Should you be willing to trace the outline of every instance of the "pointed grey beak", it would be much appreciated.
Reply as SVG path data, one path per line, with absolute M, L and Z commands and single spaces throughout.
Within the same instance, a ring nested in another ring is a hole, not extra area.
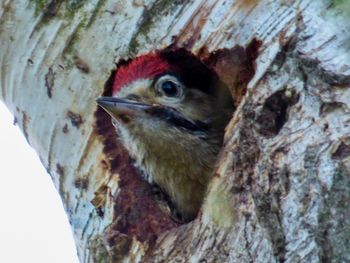
M 111 116 L 116 119 L 121 119 L 125 121 L 130 119 L 124 117 L 141 116 L 146 116 L 146 115 L 158 118 L 174 126 L 188 130 L 193 132 L 200 131 L 207 131 L 210 127 L 210 123 L 205 122 L 201 121 L 194 121 L 187 118 L 175 109 L 171 107 L 165 106 L 158 104 L 149 104 L 138 102 L 131 100 L 113 97 L 99 97 L 97 100 L 98 105 L 99 105 Z
M 106 112 L 114 118 L 118 118 L 121 115 L 134 116 L 138 116 L 146 114 L 149 111 L 153 108 L 153 105 L 137 102 L 131 100 L 113 97 L 99 97 L 96 101 L 98 105 L 102 107 Z

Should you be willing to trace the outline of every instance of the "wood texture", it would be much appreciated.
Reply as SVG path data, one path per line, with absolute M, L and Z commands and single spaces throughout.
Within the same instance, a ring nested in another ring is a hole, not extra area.
M 44 1 L 3 0 L 0 4 L 0 97 L 13 113 L 21 129 L 49 172 L 61 196 L 72 226 L 81 262 L 336 262 L 350 262 L 350 108 L 350 45 L 350 7 L 347 1 L 230 0 L 208 1 L 123 0 L 67 1 L 60 0 Z M 216 70 L 220 78 L 229 85 L 238 107 L 226 131 L 225 140 L 203 207 L 197 219 L 187 224 L 176 224 L 160 209 L 153 196 L 150 187 L 141 180 L 125 152 L 114 139 L 108 119 L 97 109 L 95 99 L 103 93 L 108 94 L 108 81 L 117 61 L 173 45 L 191 50 Z

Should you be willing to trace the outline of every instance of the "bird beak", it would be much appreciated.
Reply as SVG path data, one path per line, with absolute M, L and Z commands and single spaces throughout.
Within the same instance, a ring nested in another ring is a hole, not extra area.
M 153 105 L 137 102 L 131 100 L 113 97 L 100 97 L 96 100 L 98 105 L 102 107 L 106 112 L 114 118 L 118 119 L 121 115 L 132 116 L 138 116 L 146 114 L 149 111 L 154 107 Z
M 98 105 L 99 105 L 110 115 L 114 118 L 127 122 L 130 120 L 129 117 L 136 116 L 151 116 L 156 117 L 165 121 L 169 123 L 174 126 L 179 127 L 186 129 L 190 131 L 207 131 L 210 127 L 210 123 L 205 122 L 201 121 L 194 121 L 185 117 L 179 112 L 176 109 L 158 104 L 148 104 L 131 100 L 113 97 L 99 97 L 97 100 Z

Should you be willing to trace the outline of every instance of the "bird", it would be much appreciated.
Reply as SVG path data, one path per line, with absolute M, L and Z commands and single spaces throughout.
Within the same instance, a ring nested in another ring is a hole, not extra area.
M 112 87 L 112 96 L 105 96 L 97 98 L 97 104 L 103 108 L 111 117 L 119 140 L 126 149 L 145 180 L 158 187 L 168 197 L 177 217 L 184 222 L 192 220 L 196 217 L 203 201 L 218 154 L 222 145 L 225 127 L 232 115 L 234 108 L 230 92 L 213 71 L 189 51 L 183 49 L 152 52 L 140 55 L 117 68 Z

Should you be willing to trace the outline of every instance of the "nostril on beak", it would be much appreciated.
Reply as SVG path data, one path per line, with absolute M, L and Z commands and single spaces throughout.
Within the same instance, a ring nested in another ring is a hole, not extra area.
M 126 96 L 126 99 L 136 101 L 140 101 L 140 97 L 138 95 L 132 94 L 130 94 Z

